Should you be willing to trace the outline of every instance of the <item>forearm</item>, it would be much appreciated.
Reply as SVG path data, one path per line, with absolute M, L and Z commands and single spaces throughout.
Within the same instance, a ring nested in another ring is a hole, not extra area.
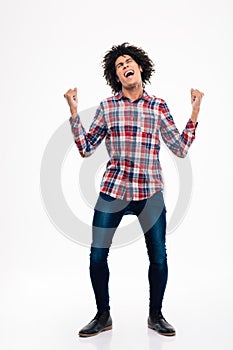
M 193 109 L 192 112 L 190 119 L 194 122 L 196 123 L 198 118 L 199 110 L 200 109 Z
M 78 113 L 77 108 L 70 108 L 70 111 L 72 120 L 73 120 L 77 117 Z
M 86 140 L 86 131 L 83 126 L 81 122 L 80 118 L 78 114 L 72 114 L 69 120 L 71 126 L 71 130 L 73 134 L 75 143 L 78 149 L 81 156 L 84 157 L 86 156 L 87 143 Z

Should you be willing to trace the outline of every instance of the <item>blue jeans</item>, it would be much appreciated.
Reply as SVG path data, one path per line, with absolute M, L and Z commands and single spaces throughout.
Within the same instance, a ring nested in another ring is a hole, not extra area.
M 107 259 L 114 234 L 123 216 L 127 214 L 137 215 L 138 219 L 143 231 L 149 259 L 149 269 L 148 274 L 150 290 L 149 312 L 153 312 L 160 311 L 162 307 L 162 302 L 167 282 L 168 270 L 167 263 L 166 244 L 165 240 L 166 234 L 166 210 L 162 192 L 158 192 L 151 197 L 140 201 L 131 201 L 119 200 L 100 192 L 94 211 L 93 223 L 92 224 L 93 233 L 90 257 L 90 275 L 95 297 L 98 312 L 102 312 L 110 309 L 109 302 L 109 290 L 108 286 L 109 278 L 109 271 Z

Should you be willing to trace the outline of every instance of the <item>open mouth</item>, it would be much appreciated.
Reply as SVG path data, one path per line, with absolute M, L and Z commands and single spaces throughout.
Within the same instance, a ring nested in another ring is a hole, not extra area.
M 125 72 L 124 76 L 127 78 L 133 75 L 134 75 L 134 71 L 133 70 L 129 70 Z

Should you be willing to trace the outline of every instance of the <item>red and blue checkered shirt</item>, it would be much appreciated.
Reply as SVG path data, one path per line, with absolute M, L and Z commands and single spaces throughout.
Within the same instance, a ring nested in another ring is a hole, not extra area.
M 74 137 L 75 142 L 82 157 L 87 157 L 91 155 L 104 138 L 110 159 L 107 163 L 106 168 L 101 182 L 100 191 L 115 198 L 129 200 L 141 200 L 150 197 L 155 193 L 163 190 L 163 184 L 162 171 L 159 159 L 160 144 L 159 131 L 165 143 L 172 152 L 179 157 L 185 157 L 191 144 L 195 137 L 195 131 L 197 124 L 190 119 L 182 133 L 180 134 L 175 124 L 165 101 L 154 96 L 150 96 L 144 91 L 143 96 L 137 100 L 132 102 L 123 96 L 121 92 L 116 95 L 106 99 L 101 102 L 97 110 L 93 121 L 87 133 L 81 122 L 79 115 L 74 118 L 70 118 L 71 127 Z

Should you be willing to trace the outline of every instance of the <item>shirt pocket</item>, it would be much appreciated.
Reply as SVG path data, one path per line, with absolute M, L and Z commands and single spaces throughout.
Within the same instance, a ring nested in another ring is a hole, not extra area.
M 147 127 L 142 127 L 141 130 L 140 134 L 142 142 L 142 146 L 149 150 L 153 151 L 153 153 L 158 153 L 160 148 L 160 141 L 158 135 L 155 131 L 154 129 Z
M 139 114 L 138 119 L 139 125 L 142 132 L 144 132 L 153 134 L 156 132 L 157 122 L 158 118 L 154 115 L 154 111 L 153 113 L 149 110 L 147 111 L 143 111 L 143 113 Z
M 147 133 L 152 135 L 155 134 L 155 130 L 154 128 L 150 126 L 140 125 L 140 131 L 143 133 Z

